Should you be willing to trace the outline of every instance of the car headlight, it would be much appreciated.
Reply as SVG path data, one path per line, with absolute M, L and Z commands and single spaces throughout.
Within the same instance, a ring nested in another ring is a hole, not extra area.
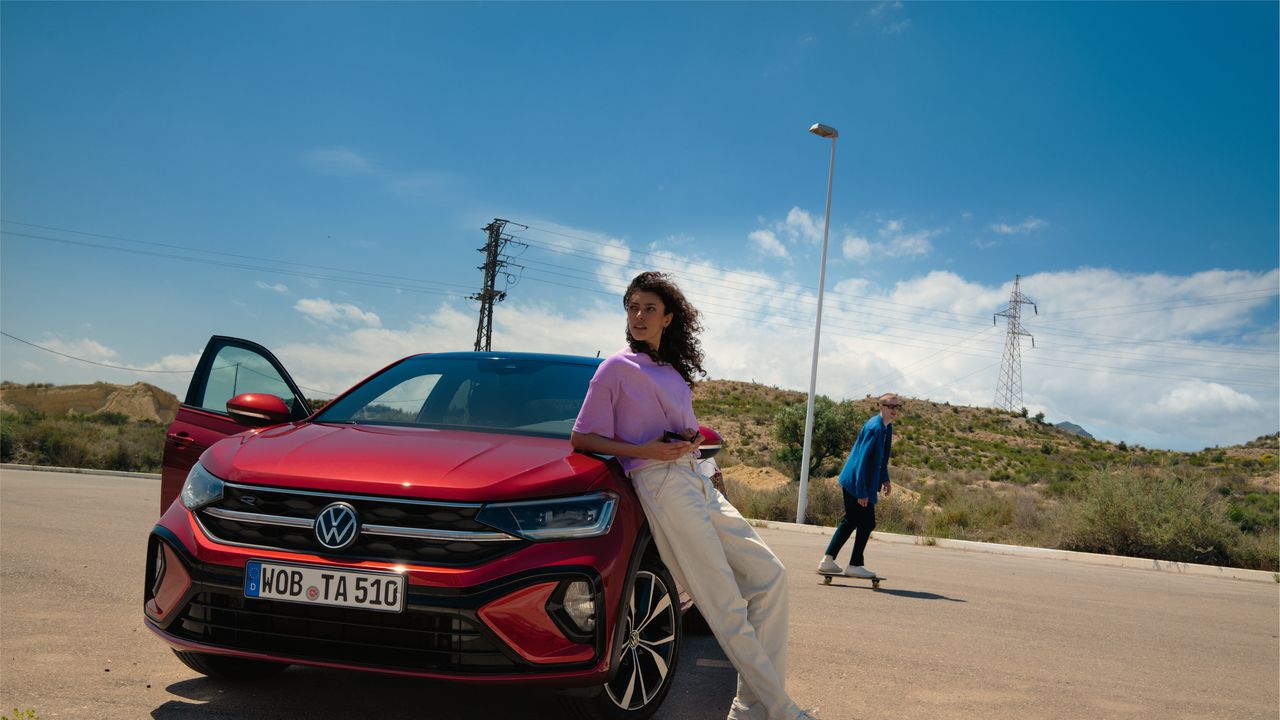
M 531 540 L 550 540 L 587 538 L 606 534 L 610 529 L 614 516 L 618 498 L 615 493 L 604 491 L 575 497 L 491 504 L 485 505 L 475 517 L 476 521 L 511 534 Z
M 224 481 L 208 472 L 198 461 L 190 471 L 185 481 L 180 495 L 183 505 L 190 510 L 196 510 L 219 500 L 223 497 Z

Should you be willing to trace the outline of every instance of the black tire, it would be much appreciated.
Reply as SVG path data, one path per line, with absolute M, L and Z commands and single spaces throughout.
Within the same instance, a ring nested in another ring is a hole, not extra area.
M 601 686 L 590 696 L 567 695 L 563 697 L 567 709 L 573 717 L 589 720 L 644 720 L 652 716 L 664 701 L 673 683 L 679 657 L 682 635 L 677 587 L 671 575 L 656 557 L 650 555 L 642 561 L 619 622 L 623 622 L 622 647 L 613 681 Z
M 285 670 L 289 664 L 257 660 L 222 655 L 184 651 L 173 649 L 174 654 L 190 669 L 213 678 L 234 681 L 249 681 L 269 678 Z

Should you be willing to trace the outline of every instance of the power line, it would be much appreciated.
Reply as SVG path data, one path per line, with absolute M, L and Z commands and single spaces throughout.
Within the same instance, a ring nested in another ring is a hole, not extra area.
M 0 335 L 52 354 L 85 363 L 102 367 L 141 373 L 184 374 L 191 374 L 194 370 L 152 370 L 107 364 L 71 355 L 36 344 L 0 330 Z
M 319 265 L 225 252 L 152 241 L 140 240 L 119 236 L 23 222 L 0 218 L 0 222 L 110 240 L 171 249 L 189 253 L 194 252 L 203 254 L 272 263 L 278 265 L 315 269 L 347 274 L 402 281 L 417 284 L 428 284 L 462 288 L 468 287 L 459 283 L 452 283 L 422 280 L 415 278 Z M 54 238 L 1 231 L 7 234 L 58 241 Z M 109 249 L 126 250 L 107 245 L 92 245 Z M 312 276 L 327 280 L 327 276 Z M 169 255 L 159 255 L 163 257 L 174 257 Z
M 451 283 L 439 283 L 395 276 L 344 270 L 205 250 L 66 229 L 7 220 L 0 220 L 7 223 L 54 230 L 92 237 L 171 248 L 188 253 L 198 253 L 277 264 L 286 267 L 263 267 L 258 265 L 184 256 L 46 236 L 2 231 L 5 235 L 57 242 L 179 260 L 374 287 L 380 287 L 457 298 L 466 297 L 451 290 L 422 287 L 428 283 L 440 286 L 464 286 Z M 923 349 L 945 354 L 939 358 L 957 355 L 986 358 L 990 355 L 959 351 L 959 347 L 968 343 L 966 338 L 945 347 L 934 341 L 940 335 L 952 335 L 970 324 L 961 320 L 970 316 L 939 309 L 908 305 L 850 294 L 832 293 L 834 297 L 850 299 L 851 304 L 843 310 L 855 312 L 864 311 L 889 325 L 910 323 L 910 327 L 933 327 L 943 331 L 910 332 L 877 331 L 873 333 L 856 331 L 857 325 L 843 324 L 834 319 L 830 322 L 833 335 L 846 337 L 874 339 L 903 338 L 898 344 L 903 347 Z M 789 303 L 812 303 L 803 296 L 804 286 L 792 283 L 785 283 L 769 278 L 753 281 L 750 273 L 727 271 L 743 280 L 725 280 L 722 276 L 688 271 L 690 266 L 708 268 L 721 273 L 721 268 L 705 263 L 692 263 L 677 269 L 676 274 L 690 277 L 698 288 L 716 298 L 716 291 L 760 292 L 760 282 L 770 282 L 769 292 L 779 286 Z M 624 285 L 606 284 L 588 270 L 523 258 L 525 263 L 550 269 L 534 271 L 577 281 L 572 285 L 536 277 L 528 277 L 534 282 L 604 295 L 616 295 Z M 1156 346 L 1185 347 L 1198 352 L 1256 354 L 1274 356 L 1273 351 L 1225 346 L 1209 347 L 1175 341 L 1141 340 L 1067 330 L 1040 329 L 1046 334 L 1088 340 L 1097 338 L 1102 344 L 1123 344 L 1131 346 Z M 1076 359 L 1082 354 L 1097 358 L 1135 359 L 1147 362 L 1172 363 L 1184 365 L 1229 366 L 1234 369 L 1250 369 L 1267 370 L 1268 367 L 1187 359 L 1182 361 L 1149 357 L 1140 353 L 1109 352 L 1097 353 L 1083 352 L 1090 345 L 1066 344 L 1057 347 L 1064 350 L 1079 349 Z M 699 304 L 709 306 L 708 315 L 749 321 L 775 327 L 804 330 L 800 325 L 752 316 L 745 316 L 734 306 L 711 300 Z M 623 262 L 602 256 L 587 254 L 529 239 L 529 244 L 542 251 L 565 257 L 572 257 L 622 268 L 640 268 L 633 262 Z M 1258 295 L 1267 291 L 1256 290 L 1210 295 L 1183 300 L 1179 308 L 1227 302 L 1255 302 L 1266 295 Z M 1033 364 L 1074 369 L 1095 369 L 1151 377 L 1213 379 L 1200 376 L 1166 374 L 1155 375 L 1107 365 L 1055 364 L 1043 358 Z M 529 228 L 537 231 L 611 248 L 621 246 L 541 228 Z M 337 276 L 288 269 L 289 266 L 363 275 L 370 279 Z M 793 313 L 771 309 L 773 315 L 799 322 L 807 322 L 811 316 L 798 312 Z M 665 265 L 675 263 L 674 257 L 634 250 L 635 255 L 657 258 Z M 931 322 L 917 313 L 894 308 L 913 308 L 939 321 Z M 1275 385 L 1242 382 L 1235 380 L 1220 380 L 1227 383 L 1248 384 L 1270 387 Z M 1249 336 L 1259 337 L 1275 333 L 1248 333 Z M 607 292 L 583 285 L 610 288 Z M 1113 308 L 1099 307 L 1088 310 L 1097 311 Z M 844 329 L 851 332 L 839 332 L 837 328 Z M 116 368 L 136 371 L 136 368 Z M 409 286 L 404 283 L 413 283 L 419 286 Z M 1037 322 L 1045 321 L 1043 315 Z
M 80 362 L 101 367 L 138 373 L 181 374 L 192 374 L 195 369 L 181 370 L 154 370 L 107 364 L 75 356 L 45 347 L 0 330 L 0 335 L 49 353 Z M 275 381 L 277 378 L 258 371 L 251 367 L 240 365 L 245 370 Z M 331 391 L 299 385 L 297 387 L 327 395 L 337 395 Z M 232 366 L 228 365 L 212 368 L 213 369 L 224 369 Z

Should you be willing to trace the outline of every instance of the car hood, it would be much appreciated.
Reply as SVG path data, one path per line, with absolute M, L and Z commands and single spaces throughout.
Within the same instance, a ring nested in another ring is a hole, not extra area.
M 410 427 L 298 423 L 230 437 L 210 447 L 201 460 L 210 472 L 229 481 L 329 492 L 366 494 L 464 502 L 475 502 L 557 496 L 592 490 L 606 476 L 603 461 L 574 452 L 566 439 Z

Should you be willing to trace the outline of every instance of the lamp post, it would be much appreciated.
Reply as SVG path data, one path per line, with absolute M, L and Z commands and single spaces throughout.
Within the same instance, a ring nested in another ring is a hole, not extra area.
M 808 394 L 797 508 L 797 523 L 804 524 L 807 502 L 807 490 L 813 431 L 816 382 L 825 282 L 826 263 L 835 154 L 835 142 L 839 132 L 834 128 L 816 122 L 808 131 L 814 134 L 831 140 L 831 152 L 826 203 L 818 295 L 809 390 Z

